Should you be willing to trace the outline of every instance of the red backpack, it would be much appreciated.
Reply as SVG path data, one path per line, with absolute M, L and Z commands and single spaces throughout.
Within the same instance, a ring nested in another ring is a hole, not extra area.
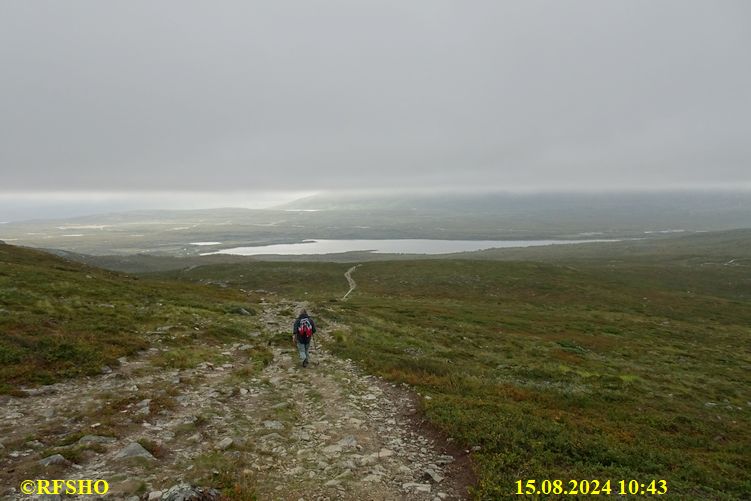
M 311 338 L 313 333 L 312 325 L 309 319 L 304 317 L 299 321 L 298 332 L 298 337 L 303 343 Z

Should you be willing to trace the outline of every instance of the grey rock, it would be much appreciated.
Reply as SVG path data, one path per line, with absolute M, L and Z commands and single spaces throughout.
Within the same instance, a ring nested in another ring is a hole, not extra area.
M 412 482 L 408 482 L 403 484 L 402 486 L 405 491 L 409 491 L 424 492 L 429 493 L 431 490 L 431 484 L 424 484 Z
M 233 439 L 229 437 L 226 437 L 219 442 L 216 447 L 221 450 L 225 450 L 230 447 L 233 443 Z
M 284 424 L 279 421 L 264 421 L 263 423 L 265 428 L 279 430 L 284 429 Z
M 426 479 L 432 480 L 436 484 L 441 482 L 444 478 L 444 477 L 434 470 L 429 468 L 425 470 L 425 475 Z
M 58 465 L 68 465 L 71 463 L 60 454 L 56 454 L 49 456 L 38 461 L 39 464 L 43 466 Z
M 357 445 L 357 441 L 353 435 L 347 435 L 336 443 L 341 447 L 342 450 L 351 449 L 355 448 Z
M 86 435 L 81 438 L 77 441 L 81 445 L 98 444 L 103 444 L 115 442 L 116 439 L 113 437 L 102 436 L 96 435 Z
M 161 501 L 216 501 L 220 499 L 220 494 L 217 490 L 209 488 L 203 488 L 184 483 L 173 486 L 162 495 Z
M 342 446 L 338 444 L 334 444 L 323 448 L 323 452 L 326 454 L 337 454 L 341 452 L 342 450 Z
M 142 457 L 151 460 L 155 460 L 154 456 L 152 455 L 138 443 L 135 442 L 131 443 L 121 450 L 115 455 L 115 459 L 126 459 L 136 457 Z
M 38 388 L 32 388 L 19 390 L 27 396 L 33 396 L 51 394 L 57 393 L 55 387 L 51 385 L 45 385 L 47 386 L 42 386 Z
M 263 436 L 259 439 L 261 442 L 270 441 L 274 442 L 283 440 L 282 436 L 275 432 L 274 432 Z
M 161 491 L 153 491 L 148 494 L 147 500 L 150 501 L 154 501 L 159 500 L 162 496 L 163 492 Z
M 387 448 L 383 448 L 377 453 L 377 457 L 382 458 L 390 457 L 395 453 Z
M 338 465 L 342 468 L 350 470 L 355 470 L 356 466 L 355 462 L 351 459 L 346 459 L 344 460 L 339 462 Z
M 303 441 L 307 441 L 311 440 L 311 435 L 306 431 L 301 431 L 297 433 L 297 437 L 298 439 Z
M 336 476 L 337 479 L 341 479 L 348 478 L 352 476 L 352 470 L 350 469 L 346 469 L 340 473 Z

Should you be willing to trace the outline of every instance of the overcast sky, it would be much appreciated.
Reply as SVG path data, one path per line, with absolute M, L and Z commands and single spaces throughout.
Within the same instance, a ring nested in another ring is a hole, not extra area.
M 8 1 L 0 4 L 0 191 L 316 190 L 361 187 L 574 188 L 751 186 L 751 3 L 746 0 L 498 1 L 385 0 L 297 1 Z

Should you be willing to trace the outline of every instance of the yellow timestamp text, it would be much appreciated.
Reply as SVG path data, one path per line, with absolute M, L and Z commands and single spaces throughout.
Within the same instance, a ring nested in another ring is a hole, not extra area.
M 614 481 L 609 480 L 601 481 L 596 479 L 590 480 L 552 480 L 546 479 L 541 481 L 530 479 L 528 480 L 516 480 L 516 495 L 621 495 L 663 495 L 668 493 L 667 480 L 652 480 L 646 483 L 634 479 Z

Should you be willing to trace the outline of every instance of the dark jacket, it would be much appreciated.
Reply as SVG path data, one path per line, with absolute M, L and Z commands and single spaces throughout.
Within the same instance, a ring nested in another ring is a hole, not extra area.
M 301 340 L 298 336 L 298 331 L 300 324 L 301 318 L 307 318 L 310 322 L 312 329 L 313 333 L 316 333 L 316 327 L 314 321 L 309 315 L 305 314 L 299 316 L 295 321 L 293 327 L 293 335 L 297 341 L 306 344 L 310 342 L 310 339 Z

